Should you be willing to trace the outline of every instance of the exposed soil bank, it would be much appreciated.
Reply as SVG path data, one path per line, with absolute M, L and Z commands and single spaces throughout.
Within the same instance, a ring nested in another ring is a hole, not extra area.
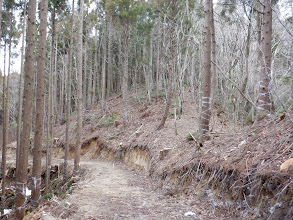
M 271 115 L 259 121 L 252 126 L 242 127 L 235 122 L 227 120 L 229 112 L 224 112 L 219 109 L 219 113 L 214 112 L 210 125 L 210 140 L 206 141 L 202 148 L 197 148 L 195 140 L 188 141 L 186 137 L 191 133 L 196 137 L 198 114 L 199 110 L 190 93 L 186 91 L 182 114 L 174 116 L 172 109 L 176 108 L 176 103 L 174 102 L 164 128 L 158 131 L 156 129 L 163 113 L 165 105 L 164 100 L 160 99 L 150 105 L 139 99 L 131 99 L 128 104 L 129 116 L 127 126 L 121 126 L 123 109 L 121 96 L 115 96 L 107 101 L 110 111 L 106 115 L 101 112 L 98 104 L 86 112 L 82 130 L 83 148 L 82 153 L 84 158 L 94 158 L 98 156 L 112 160 L 121 160 L 129 166 L 143 171 L 153 179 L 156 186 L 166 194 L 178 196 L 185 195 L 209 199 L 210 207 L 216 207 L 216 210 L 230 211 L 242 218 L 247 219 L 293 219 L 293 169 L 280 171 L 280 165 L 285 161 L 293 157 L 293 132 L 292 113 L 286 113 L 286 116 L 281 118 L 277 115 Z M 58 132 L 60 139 L 60 147 L 57 156 L 62 157 L 65 138 L 65 127 L 60 125 Z M 75 143 L 75 131 L 73 125 L 71 131 L 70 145 L 73 149 Z
M 248 176 L 234 169 L 229 169 L 202 161 L 199 156 L 197 151 L 194 152 L 194 159 L 185 164 L 182 164 L 181 168 L 177 168 L 171 164 L 168 168 L 162 169 L 156 169 L 160 162 L 159 155 L 154 155 L 147 146 L 139 145 L 132 145 L 125 147 L 120 147 L 118 150 L 107 146 L 98 138 L 93 138 L 83 145 L 83 154 L 87 157 L 94 157 L 98 156 L 108 159 L 118 159 L 134 169 L 143 170 L 146 174 L 150 175 L 156 185 L 164 191 L 165 195 L 177 196 L 184 195 L 192 195 L 196 198 L 204 196 L 209 199 L 210 204 L 214 207 L 220 209 L 228 209 L 235 214 L 245 219 L 270 219 L 291 220 L 293 216 L 293 192 L 289 186 L 283 184 L 286 175 L 261 175 L 253 174 Z

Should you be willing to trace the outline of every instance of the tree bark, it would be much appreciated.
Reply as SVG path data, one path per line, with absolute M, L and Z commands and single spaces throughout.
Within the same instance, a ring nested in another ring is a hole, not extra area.
M 200 115 L 199 126 L 199 130 L 200 138 L 199 142 L 202 144 L 204 140 L 204 139 L 208 137 L 207 133 L 209 130 L 209 124 L 211 113 L 210 105 L 211 83 L 211 25 L 212 5 L 212 1 L 210 0 L 206 0 L 205 3 L 205 22 L 204 39 L 205 43 L 204 48 L 204 64 L 203 75 L 204 73 L 203 80 L 203 90 L 201 102 L 202 108 Z
M 18 165 L 19 157 L 18 159 L 20 144 L 20 138 L 21 128 L 22 110 L 22 105 L 23 87 L 23 81 L 24 63 L 24 56 L 25 42 L 25 38 L 26 20 L 26 16 L 24 16 L 22 27 L 23 28 L 22 33 L 22 38 L 21 57 L 20 75 L 19 78 L 19 99 L 18 108 L 17 127 L 17 140 L 16 159 L 16 168 Z M 27 1 L 25 0 L 24 3 L 24 9 L 23 14 L 26 15 L 26 3 Z M 2 0 L 0 0 L 1 6 L 2 4 Z M 1 23 L 0 25 L 1 27 Z
M 78 76 L 77 83 L 77 137 L 75 153 L 74 164 L 74 168 L 73 175 L 77 177 L 80 173 L 80 157 L 81 149 L 82 121 L 82 73 L 83 53 L 82 55 L 83 49 L 83 16 L 84 0 L 80 0 L 80 2 L 79 7 L 80 7 L 78 36 L 78 40 L 77 65 L 77 72 Z
M 113 91 L 113 80 L 112 63 L 112 20 L 110 16 L 108 23 L 107 28 L 108 26 L 108 60 L 107 58 L 108 64 L 108 69 L 107 67 L 108 72 L 107 77 L 108 75 L 107 86 L 107 97 L 111 97 L 110 96 Z
M 48 105 L 48 116 L 47 133 L 46 154 L 46 172 L 45 191 L 46 195 L 48 192 L 49 182 L 50 178 L 51 158 L 51 149 L 53 141 L 53 133 L 54 113 L 54 82 L 55 70 L 54 66 L 55 62 L 55 52 L 54 47 L 55 49 L 56 33 L 55 14 L 56 14 L 55 10 L 57 9 L 53 8 L 53 11 L 51 16 L 52 28 L 52 37 L 51 48 L 50 55 L 51 53 L 50 62 L 50 74 L 49 78 Z
M 266 1 L 263 1 L 264 12 L 263 17 L 263 29 L 262 50 L 262 54 L 261 65 L 262 63 L 261 79 L 259 87 L 259 95 L 257 103 L 258 117 L 257 115 L 258 118 L 271 112 L 272 110 L 271 86 L 271 73 L 272 51 L 272 13 L 271 2 L 268 0 L 264 0 Z
M 216 57 L 216 44 L 215 33 L 214 16 L 213 7 L 211 7 L 212 12 L 211 13 L 211 50 L 212 58 L 211 56 L 212 61 L 211 68 L 212 75 L 211 84 L 211 112 L 213 111 L 215 104 L 215 96 L 217 88 L 217 71 L 216 62 L 217 64 Z
M 24 68 L 24 85 L 26 85 L 23 96 L 23 110 L 22 115 L 23 129 L 21 133 L 21 143 L 19 153 L 19 161 L 18 166 L 16 169 L 16 212 L 15 214 L 17 219 L 22 219 L 25 214 L 26 193 L 27 179 L 28 155 L 30 133 L 31 127 L 31 120 L 32 116 L 31 114 L 33 95 L 33 87 L 34 65 L 34 48 L 35 44 L 36 14 L 36 0 L 29 0 L 28 15 L 28 23 L 26 35 L 27 48 L 26 49 L 26 60 Z
M 105 113 L 105 105 L 106 81 L 106 68 L 107 50 L 106 48 L 107 44 L 107 25 L 105 21 L 104 25 L 103 36 L 103 47 L 102 52 L 103 50 L 102 67 L 102 72 L 101 89 L 101 108 L 103 113 Z
M 1 206 L 1 214 L 4 214 L 5 203 L 6 198 L 5 193 L 6 195 L 6 167 L 7 169 L 6 158 L 7 150 L 9 123 L 9 107 L 8 103 L 9 97 L 10 77 L 11 58 L 12 36 L 12 31 L 13 27 L 12 20 L 13 9 L 12 8 L 10 14 L 10 18 L 9 47 L 9 56 L 8 67 L 6 85 L 6 90 L 3 89 L 3 103 L 4 103 L 3 108 L 4 119 L 3 124 L 3 135 L 2 156 L 2 185 Z M 5 87 L 5 81 L 3 81 L 3 88 Z
M 37 72 L 37 90 L 36 111 L 35 134 L 34 140 L 33 161 L 33 169 L 32 174 L 33 186 L 31 200 L 31 207 L 34 209 L 38 207 L 41 195 L 40 191 L 41 185 L 41 169 L 43 137 L 44 113 L 44 105 L 45 85 L 46 51 L 46 42 L 47 24 L 48 4 L 48 0 L 42 0 L 40 4 L 40 15 L 39 42 Z
M 93 79 L 92 96 L 92 104 L 94 105 L 96 101 L 96 88 L 97 82 L 98 66 L 98 33 L 97 35 L 98 31 L 98 29 L 96 26 L 95 31 L 95 44 L 94 49 L 95 47 L 94 54 L 94 68 Z M 98 19 L 98 14 L 97 17 Z M 97 14 L 97 11 L 96 12 Z
M 125 29 L 125 33 L 124 38 L 125 36 L 124 43 L 124 59 L 123 66 L 122 85 L 122 90 L 123 108 L 123 124 L 124 128 L 126 126 L 127 118 L 127 112 L 128 86 L 128 65 L 129 47 L 129 40 L 130 36 L 129 29 L 129 24 L 127 24 Z
M 76 0 L 72 0 L 72 10 L 71 21 L 70 40 L 70 45 L 68 58 L 69 60 L 69 66 L 67 78 L 67 86 L 66 105 L 66 141 L 65 148 L 64 167 L 64 179 L 66 180 L 69 176 L 68 170 L 69 152 L 69 145 L 70 139 L 69 135 L 70 123 L 71 110 L 70 112 L 71 104 L 71 83 L 72 67 L 72 63 L 73 43 L 73 37 L 74 17 L 74 13 L 75 7 L 74 9 L 75 1 Z

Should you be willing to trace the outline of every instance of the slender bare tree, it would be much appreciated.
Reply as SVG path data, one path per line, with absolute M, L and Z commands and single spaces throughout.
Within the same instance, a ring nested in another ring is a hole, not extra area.
M 173 97 L 174 90 L 174 86 L 175 68 L 176 57 L 175 57 L 176 37 L 174 20 L 177 13 L 178 4 L 178 0 L 172 0 L 170 3 L 171 12 L 169 17 L 173 23 L 170 27 L 169 34 L 170 32 L 169 42 L 169 46 L 168 51 L 169 49 L 168 59 L 169 63 L 168 64 L 169 82 L 169 86 L 166 104 L 163 116 L 159 125 L 156 130 L 161 130 L 164 126 L 169 113 L 169 110 L 171 105 L 171 101 Z

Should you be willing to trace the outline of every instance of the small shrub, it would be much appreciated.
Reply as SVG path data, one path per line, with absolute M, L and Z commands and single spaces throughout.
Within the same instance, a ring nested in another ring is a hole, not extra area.
M 116 120 L 117 116 L 117 114 L 113 114 L 110 116 L 106 116 L 101 119 L 98 123 L 98 126 L 109 126 L 113 125 L 115 120 Z
M 49 199 L 53 197 L 53 193 L 51 192 L 43 196 L 44 199 Z

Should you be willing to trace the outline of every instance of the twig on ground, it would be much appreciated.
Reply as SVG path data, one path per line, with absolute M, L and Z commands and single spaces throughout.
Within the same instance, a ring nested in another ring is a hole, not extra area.
M 134 133 L 130 135 L 128 139 L 129 139 L 134 135 L 140 131 L 140 130 L 143 126 L 143 124 L 141 124 L 141 125 Z

